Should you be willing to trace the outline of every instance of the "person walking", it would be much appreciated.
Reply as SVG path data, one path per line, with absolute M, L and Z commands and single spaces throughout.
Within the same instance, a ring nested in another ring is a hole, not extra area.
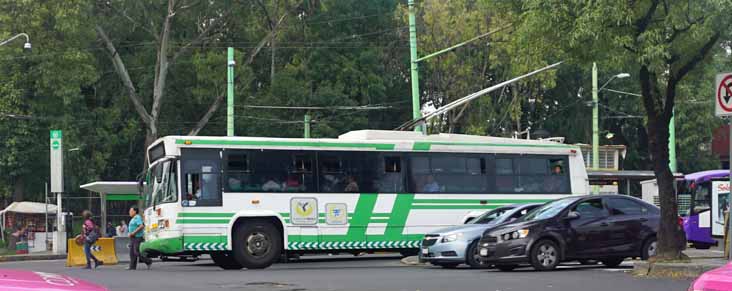
M 91 264 L 93 260 L 94 264 L 94 268 L 96 268 L 100 265 L 103 265 L 103 262 L 94 256 L 91 251 L 91 247 L 98 239 L 100 235 L 99 229 L 96 226 L 92 220 L 92 213 L 88 210 L 83 210 L 82 215 L 84 222 L 82 226 L 82 230 L 83 248 L 86 259 L 86 265 L 83 269 L 91 269 Z
M 121 221 L 121 223 L 117 228 L 117 236 L 123 237 L 127 237 L 128 235 L 128 227 L 125 221 Z
M 135 270 L 137 266 L 138 260 L 146 264 L 149 270 L 152 264 L 152 260 L 142 255 L 141 254 L 139 249 L 141 244 L 143 240 L 144 230 L 144 223 L 142 218 L 139 212 L 139 207 L 134 206 L 129 209 L 129 214 L 131 218 L 130 222 L 128 224 L 130 232 L 129 231 L 130 243 L 130 263 L 126 270 Z

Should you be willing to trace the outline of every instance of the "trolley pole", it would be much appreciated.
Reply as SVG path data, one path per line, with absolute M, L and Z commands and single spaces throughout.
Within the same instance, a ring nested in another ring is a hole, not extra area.
M 234 136 L 234 68 L 235 64 L 234 55 L 234 47 L 228 47 L 227 58 L 228 59 L 227 64 L 227 136 Z

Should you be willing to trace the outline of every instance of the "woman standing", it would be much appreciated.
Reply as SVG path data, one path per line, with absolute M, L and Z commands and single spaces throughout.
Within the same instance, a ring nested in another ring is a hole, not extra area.
M 139 247 L 143 240 L 144 230 L 144 224 L 141 216 L 139 213 L 139 208 L 135 206 L 130 208 L 129 213 L 131 219 L 128 225 L 130 231 L 129 235 L 130 239 L 130 264 L 127 270 L 135 270 L 137 265 L 138 260 L 146 264 L 149 270 L 152 263 L 152 260 L 140 254 Z
M 104 265 L 102 261 L 97 259 L 91 252 L 91 246 L 96 242 L 99 237 L 99 231 L 92 220 L 92 213 L 86 209 L 82 214 L 82 216 L 85 220 L 82 226 L 82 236 L 84 247 L 83 247 L 86 258 L 86 267 L 83 269 L 91 269 L 91 262 L 94 261 L 94 268 L 96 268 L 100 265 Z

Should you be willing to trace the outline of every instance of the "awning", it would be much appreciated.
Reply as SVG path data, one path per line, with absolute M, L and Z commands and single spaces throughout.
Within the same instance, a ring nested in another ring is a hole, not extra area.
M 36 202 L 29 202 L 25 201 L 23 202 L 14 202 L 6 208 L 0 212 L 2 214 L 9 212 L 29 214 L 44 214 L 46 213 L 51 214 L 55 214 L 57 210 L 57 206 L 52 204 L 47 204 Z
M 105 194 L 107 201 L 132 201 L 141 199 L 138 188 L 138 182 L 130 181 L 98 181 L 79 186 L 81 188 L 90 191 L 102 194 Z

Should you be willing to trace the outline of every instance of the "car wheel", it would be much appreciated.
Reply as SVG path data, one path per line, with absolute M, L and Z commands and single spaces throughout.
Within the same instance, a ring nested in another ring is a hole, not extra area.
M 642 261 L 643 260 L 647 260 L 651 257 L 655 256 L 657 252 L 657 239 L 654 237 L 647 239 L 645 243 L 643 245 L 641 256 Z
M 616 258 L 608 258 L 601 260 L 602 264 L 608 267 L 616 267 L 620 265 L 624 260 L 624 258 L 620 257 Z
M 537 270 L 550 270 L 556 268 L 560 261 L 560 254 L 559 247 L 553 242 L 549 240 L 541 240 L 534 245 L 531 250 L 530 255 L 530 261 L 532 266 Z
M 264 220 L 251 220 L 238 225 L 234 233 L 233 242 L 233 253 L 235 260 L 248 269 L 260 269 L 268 267 L 277 261 L 283 248 L 282 236 L 275 225 L 268 221 Z
M 242 269 L 243 265 L 239 264 L 235 259 L 231 252 L 216 252 L 210 254 L 211 257 L 215 264 L 221 268 L 227 270 L 235 270 Z
M 513 271 L 517 266 L 518 265 L 508 264 L 506 265 L 496 265 L 495 267 L 501 271 Z
M 597 260 L 587 259 L 581 259 L 577 261 L 582 265 L 597 265 L 598 263 L 598 261 Z
M 447 269 L 453 269 L 460 265 L 459 263 L 432 263 L 433 265 L 441 267 Z
M 466 252 L 466 263 L 472 268 L 478 269 L 487 268 L 491 265 L 484 263 L 479 254 L 478 242 L 477 240 L 470 244 Z

